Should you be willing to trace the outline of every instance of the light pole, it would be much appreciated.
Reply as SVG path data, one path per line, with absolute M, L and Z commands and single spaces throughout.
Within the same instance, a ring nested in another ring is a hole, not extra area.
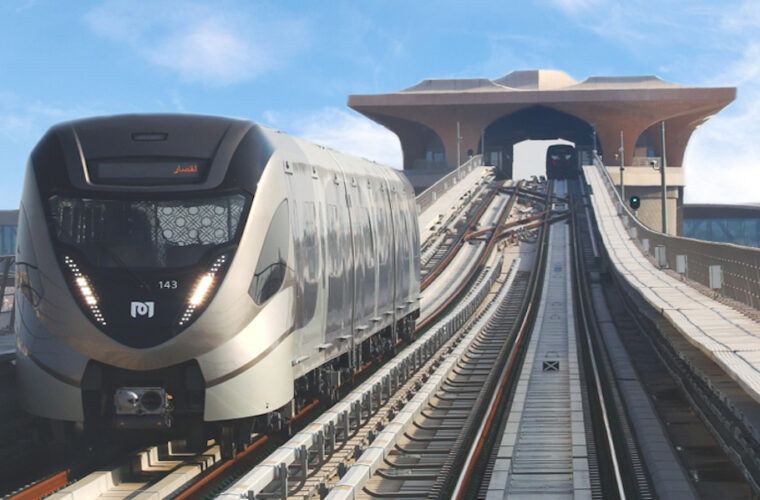
M 595 122 L 591 124 L 592 128 L 593 146 L 593 154 L 596 155 L 597 153 L 597 134 L 595 126 Z
M 485 162 L 486 157 L 485 152 L 485 133 L 486 129 L 484 128 L 483 127 L 481 134 L 481 164 L 486 165 L 486 160 Z
M 666 173 L 666 147 L 665 124 L 662 120 L 661 125 L 662 158 L 661 165 L 661 185 L 662 193 L 661 191 L 662 209 L 662 232 L 666 234 L 668 233 L 667 206 L 667 196 Z
M 621 199 L 625 200 L 624 173 L 624 137 L 622 129 L 620 132 L 620 146 L 619 150 L 620 162 L 620 183 Z
M 457 144 L 457 169 L 461 164 L 460 143 L 462 138 L 460 134 L 460 123 L 458 120 L 456 124 Z

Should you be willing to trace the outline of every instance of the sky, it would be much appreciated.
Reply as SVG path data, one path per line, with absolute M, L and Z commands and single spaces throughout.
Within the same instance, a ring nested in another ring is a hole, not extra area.
M 694 132 L 685 155 L 686 203 L 760 203 L 760 35 L 760 1 L 638 0 L 537 0 L 533 2 L 353 0 L 260 2 L 251 0 L 171 1 L 118 0 L 63 2 L 55 0 L 0 0 L 0 210 L 18 207 L 27 155 L 47 129 L 58 122 L 90 116 L 124 113 L 174 112 L 210 114 L 247 118 L 343 151 L 397 167 L 401 165 L 401 148 L 395 135 L 346 107 L 348 95 L 394 92 L 428 78 L 498 78 L 519 69 L 559 69 L 580 81 L 590 76 L 653 75 L 688 86 L 737 86 L 737 100 Z

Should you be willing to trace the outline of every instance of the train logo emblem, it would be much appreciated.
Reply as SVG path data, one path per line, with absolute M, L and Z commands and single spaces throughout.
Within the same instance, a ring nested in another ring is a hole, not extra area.
M 136 301 L 131 301 L 131 317 L 136 318 L 139 316 L 146 316 L 151 319 L 154 315 L 154 301 L 148 301 L 144 302 Z

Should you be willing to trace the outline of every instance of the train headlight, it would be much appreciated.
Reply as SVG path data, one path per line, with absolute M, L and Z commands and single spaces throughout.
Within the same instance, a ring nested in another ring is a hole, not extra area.
M 202 307 L 210 296 L 218 280 L 217 279 L 224 267 L 228 258 L 228 254 L 224 254 L 217 257 L 207 271 L 198 279 L 193 288 L 184 311 L 179 320 L 178 325 L 183 326 L 187 324 L 194 316 L 198 308 Z
M 98 299 L 93 287 L 88 277 L 84 275 L 74 260 L 68 256 L 64 256 L 64 263 L 73 277 L 74 283 L 79 292 L 79 298 L 89 310 L 93 319 L 99 324 L 103 326 L 108 325 L 101 312 Z
M 196 285 L 192 295 L 189 301 L 190 305 L 197 307 L 203 303 L 212 285 L 214 280 L 214 276 L 209 273 L 203 275 Z

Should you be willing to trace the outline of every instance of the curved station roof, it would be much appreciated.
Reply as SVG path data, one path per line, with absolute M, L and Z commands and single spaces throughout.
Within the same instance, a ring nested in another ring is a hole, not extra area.
M 551 122 L 553 112 L 573 117 L 594 128 L 607 164 L 619 162 L 614 156 L 620 146 L 620 135 L 622 130 L 625 163 L 632 166 L 637 147 L 659 156 L 661 150 L 660 123 L 665 121 L 667 162 L 669 166 L 680 166 L 688 140 L 695 128 L 735 99 L 736 89 L 732 87 L 696 87 L 667 82 L 655 76 L 590 77 L 580 83 L 563 71 L 551 70 L 513 71 L 500 79 L 429 79 L 397 92 L 373 95 L 353 95 L 349 97 L 349 106 L 390 129 L 399 136 L 404 154 L 404 168 L 409 169 L 424 155 L 432 137 L 438 136 L 443 147 L 448 168 L 456 166 L 457 136 L 461 151 L 479 152 L 481 135 L 497 122 L 514 113 L 525 111 L 524 119 Z M 574 138 L 559 128 L 552 130 L 552 123 L 541 124 L 541 137 L 530 131 L 503 135 L 508 146 L 525 139 L 565 138 L 577 141 L 578 129 Z M 534 117 L 528 110 L 533 107 L 554 110 Z M 520 120 L 507 126 L 519 128 Z

